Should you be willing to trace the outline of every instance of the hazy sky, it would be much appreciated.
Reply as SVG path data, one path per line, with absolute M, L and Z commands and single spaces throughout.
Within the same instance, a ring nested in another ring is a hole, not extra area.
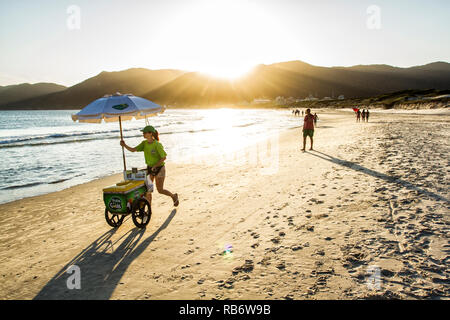
M 0 85 L 28 82 L 53 82 L 65 85 L 73 85 L 103 71 L 116 71 L 134 67 L 142 67 L 151 69 L 172 68 L 204 72 L 221 76 L 237 75 L 260 63 L 267 64 L 291 60 L 301 60 L 318 66 L 347 66 L 359 64 L 387 64 L 404 67 L 439 61 L 450 61 L 450 0 L 444 0 L 318 0 L 314 1 L 292 0 L 72 0 L 0 0 Z

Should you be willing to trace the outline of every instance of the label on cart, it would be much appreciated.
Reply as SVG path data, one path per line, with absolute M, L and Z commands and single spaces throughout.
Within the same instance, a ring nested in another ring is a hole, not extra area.
M 120 198 L 116 197 L 112 197 L 109 202 L 108 205 L 110 209 L 115 210 L 122 210 L 122 202 Z

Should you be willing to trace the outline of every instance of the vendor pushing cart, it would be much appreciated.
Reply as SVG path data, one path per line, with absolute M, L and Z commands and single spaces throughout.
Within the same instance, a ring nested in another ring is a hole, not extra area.
M 119 121 L 123 160 L 124 169 L 123 174 L 123 180 L 115 185 L 103 189 L 103 198 L 105 205 L 105 218 L 108 224 L 113 227 L 119 227 L 122 223 L 126 215 L 132 214 L 132 219 L 135 225 L 140 228 L 144 228 L 149 223 L 151 216 L 151 193 L 153 190 L 153 180 L 156 175 L 157 179 L 159 172 L 155 173 L 155 167 L 164 167 L 165 153 L 163 158 L 161 153 L 159 159 L 155 163 L 147 161 L 148 153 L 150 151 L 150 157 L 156 156 L 152 151 L 152 145 L 153 141 L 149 144 L 151 138 L 146 137 L 148 133 L 156 130 L 152 127 L 148 125 L 143 131 L 145 140 L 136 148 L 130 148 L 123 142 L 122 121 L 134 118 L 141 119 L 164 112 L 164 108 L 148 100 L 129 94 L 124 95 L 117 93 L 113 95 L 107 95 L 94 101 L 81 110 L 80 112 L 72 116 L 73 121 L 99 123 L 103 120 L 107 122 Z M 133 170 L 127 170 L 124 149 L 126 146 L 128 150 L 144 151 L 145 156 L 148 167 L 144 169 L 131 168 Z M 174 205 L 178 205 L 178 196 L 169 192 L 174 202 Z M 156 179 L 157 188 L 163 190 L 161 183 L 163 181 Z M 160 150 L 164 151 L 161 146 Z M 149 127 L 153 128 L 149 131 Z M 155 142 L 153 146 L 157 145 Z

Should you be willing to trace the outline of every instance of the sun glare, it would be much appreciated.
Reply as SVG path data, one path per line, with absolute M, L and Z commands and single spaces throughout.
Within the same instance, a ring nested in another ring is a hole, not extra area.
M 202 129 L 214 129 L 208 135 L 213 141 L 221 146 L 222 151 L 229 151 L 238 146 L 240 142 L 239 135 L 238 131 L 233 128 L 234 122 L 234 117 L 236 113 L 241 111 L 227 108 L 219 108 L 221 109 L 207 110 L 201 113 L 204 117 L 202 122 L 203 124 Z
M 283 31 L 273 17 L 259 7 L 257 3 L 244 0 L 209 0 L 184 8 L 182 14 L 175 14 L 171 19 L 160 38 L 166 44 L 174 58 L 178 60 L 188 61 L 189 65 L 181 68 L 187 70 L 198 71 L 212 76 L 230 79 L 237 78 L 243 75 L 256 65 L 262 63 L 270 50 L 280 50 L 277 45 L 267 40 L 277 36 L 282 39 Z
M 219 64 L 216 66 L 208 66 L 206 69 L 202 70 L 198 70 L 201 72 L 209 76 L 219 78 L 231 80 L 237 79 L 241 77 L 247 73 L 251 68 L 247 67 L 247 66 L 239 68 L 240 67 L 232 66 L 220 66 Z
M 221 135 L 224 131 L 232 129 L 234 110 L 226 108 L 221 108 L 214 110 L 205 110 L 204 115 L 203 123 L 206 128 L 213 128 L 219 130 Z

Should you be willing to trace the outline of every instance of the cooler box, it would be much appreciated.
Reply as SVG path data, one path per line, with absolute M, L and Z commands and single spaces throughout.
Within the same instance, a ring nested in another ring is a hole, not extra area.
M 138 199 L 144 195 L 147 191 L 147 189 L 144 181 L 128 180 L 130 181 L 123 181 L 113 186 L 108 187 L 103 189 L 103 199 L 106 207 L 109 212 L 119 214 L 126 214 L 131 212 L 132 205 L 134 200 Z

